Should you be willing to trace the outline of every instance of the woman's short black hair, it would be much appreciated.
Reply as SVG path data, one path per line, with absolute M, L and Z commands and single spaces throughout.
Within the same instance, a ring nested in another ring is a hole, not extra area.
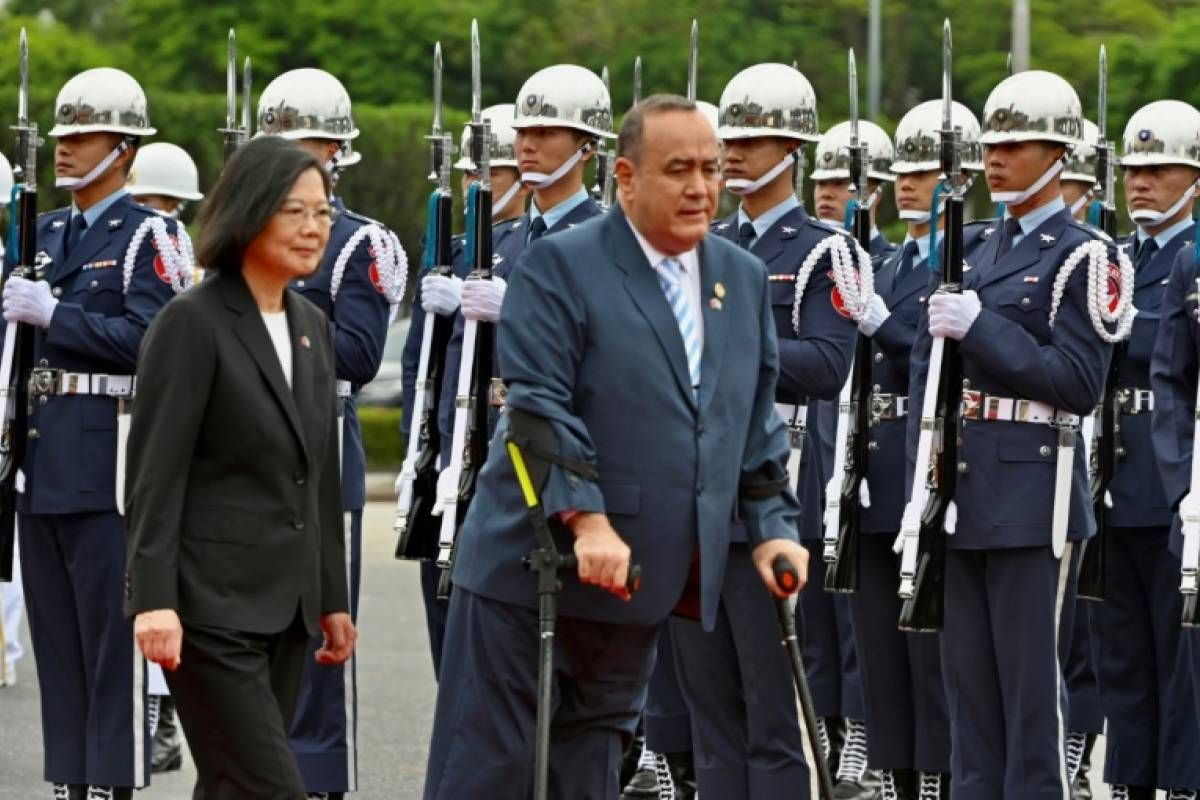
M 262 136 L 239 147 L 224 167 L 219 179 L 208 195 L 198 217 L 199 231 L 196 253 L 197 263 L 207 269 L 240 271 L 245 250 L 267 225 L 286 199 L 299 177 L 308 169 L 316 169 L 323 179 L 326 195 L 331 193 L 330 179 L 322 164 L 311 154 L 293 142 L 276 136 Z

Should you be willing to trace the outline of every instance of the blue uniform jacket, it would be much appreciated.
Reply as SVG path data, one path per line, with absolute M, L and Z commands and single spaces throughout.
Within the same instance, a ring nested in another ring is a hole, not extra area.
M 460 310 L 455 314 L 454 329 L 448 349 L 439 410 L 439 429 L 443 441 L 450 442 L 453 434 L 454 414 L 454 401 L 458 386 L 458 373 L 461 361 L 462 342 L 465 328 L 465 319 Z M 493 229 L 493 275 L 508 281 L 525 247 L 530 220 L 527 212 L 518 218 L 495 225 Z M 593 200 L 589 199 L 577 206 L 553 226 L 546 230 L 542 238 L 556 234 L 574 227 L 602 213 L 600 207 Z M 498 331 L 494 341 L 493 362 L 494 370 L 498 370 Z M 494 428 L 496 414 L 492 413 L 488 416 Z M 443 457 L 443 464 L 448 462 Z
M 869 244 L 869 254 L 873 260 L 889 258 L 898 251 L 898 246 L 890 242 L 881 233 L 873 236 Z
M 1153 444 L 1167 504 L 1171 512 L 1171 548 L 1178 556 L 1181 552 L 1180 519 L 1177 512 L 1180 502 L 1190 489 L 1194 435 L 1197 378 L 1200 364 L 1200 266 L 1194 256 L 1193 245 L 1181 234 L 1184 243 L 1178 251 L 1162 298 L 1158 330 L 1150 363 L 1149 381 L 1155 394 L 1155 408 L 1152 415 Z
M 1114 504 L 1107 514 L 1108 524 L 1115 527 L 1165 527 L 1170 525 L 1171 515 L 1157 468 L 1152 439 L 1150 414 L 1143 412 L 1135 415 L 1123 414 L 1119 417 L 1121 446 L 1125 455 L 1118 459 L 1109 490 Z M 1194 225 L 1174 236 L 1135 276 L 1134 306 L 1138 309 L 1129 339 L 1115 348 L 1114 356 L 1117 360 L 1118 386 L 1127 389 L 1150 389 L 1150 362 L 1156 334 L 1160 326 L 1163 294 L 1175 259 L 1182 248 L 1191 246 L 1195 233 Z M 1136 233 L 1124 241 L 1131 259 L 1135 253 Z
M 378 280 L 369 240 L 362 240 L 348 260 L 336 297 L 331 298 L 331 282 L 335 262 L 350 238 L 363 226 L 382 224 L 346 209 L 340 198 L 334 198 L 333 204 L 339 213 L 332 229 L 320 270 L 311 277 L 294 283 L 294 288 L 325 312 L 330 320 L 333 332 L 337 379 L 351 382 L 353 394 L 374 378 L 380 367 L 388 329 L 390 305 Z M 342 510 L 350 511 L 362 509 L 365 504 L 365 454 L 354 394 L 343 401 Z
M 875 290 L 892 312 L 872 337 L 872 380 L 874 393 L 908 396 L 910 357 L 929 281 L 927 262 L 915 255 L 912 269 L 898 285 L 895 281 L 902 250 L 896 249 L 882 261 L 875 275 Z M 906 494 L 906 418 L 881 420 L 871 427 L 867 478 L 872 506 L 860 510 L 861 532 L 892 535 L 899 530 L 899 522 L 908 498 Z M 919 415 L 920 411 L 910 405 L 907 413 Z
M 62 255 L 70 209 L 65 207 L 39 216 L 36 245 L 45 267 L 45 276 L 59 300 L 48 328 L 34 333 L 34 365 L 91 374 L 134 375 L 141 340 L 153 317 L 175 294 L 162 268 L 152 236 L 146 236 L 137 255 L 128 292 L 123 292 L 123 264 L 131 239 L 144 220 L 160 216 L 127 195 L 118 198 L 84 234 L 67 258 Z M 34 402 L 29 420 L 30 436 L 24 462 L 25 488 L 17 503 L 24 513 L 55 514 L 115 511 L 115 483 L 118 400 L 106 396 L 75 395 L 47 397 L 45 404 Z M 176 222 L 164 218 L 169 233 L 176 234 Z
M 795 276 L 811 250 L 830 235 L 846 235 L 808 215 L 801 206 L 784 215 L 752 245 L 750 252 L 765 262 L 770 278 L 771 308 L 779 341 L 780 374 L 775 401 L 788 404 L 807 404 L 809 408 L 807 434 L 802 453 L 799 482 L 796 491 L 802 510 L 799 529 L 802 540 L 822 538 L 823 491 L 833 464 L 822 453 L 835 434 L 819 413 L 817 400 L 836 400 L 848 376 L 856 332 L 855 324 L 839 313 L 832 300 L 834 285 L 829 273 L 831 261 L 826 254 L 811 274 L 800 308 L 798 336 L 792 318 L 795 295 Z M 714 233 L 736 242 L 737 213 L 715 224 Z M 735 540 L 745 540 L 743 531 L 734 531 Z
M 1052 285 L 1060 266 L 1079 245 L 1098 237 L 1092 228 L 1076 222 L 1066 209 L 1052 216 L 998 260 L 999 224 L 991 221 L 966 226 L 964 238 L 964 289 L 976 291 L 984 307 L 959 346 L 964 379 L 972 389 L 1003 397 L 1035 400 L 1076 415 L 1088 415 L 1100 399 L 1112 349 L 1096 335 L 1086 309 L 1086 264 L 1077 268 L 1067 285 L 1053 331 L 1049 325 Z M 999 421 L 964 421 L 958 462 L 968 465 L 956 483 L 957 532 L 948 538 L 951 547 L 966 549 L 999 549 L 1050 545 L 1058 434 L 1050 425 Z M 923 309 L 911 358 L 910 403 L 915 412 L 907 419 L 908 486 L 911 482 L 930 347 L 927 312 Z M 1085 539 L 1095 533 L 1082 441 L 1076 445 L 1068 534 L 1070 540 Z
M 730 542 L 730 521 L 741 518 L 753 545 L 772 538 L 796 539 L 797 503 L 788 489 L 766 499 L 739 501 L 739 484 L 783 479 L 788 448 L 783 424 L 773 406 L 779 359 L 771 310 L 771 288 L 761 262 L 717 236 L 707 236 L 700 248 L 704 342 L 698 398 L 694 397 L 679 328 L 655 274 L 620 209 L 530 246 L 514 273 L 502 314 L 499 339 L 501 375 L 508 385 L 508 406 L 552 421 L 561 457 L 595 463 L 599 476 L 595 482 L 552 465 L 541 499 L 546 514 L 574 510 L 606 513 L 645 571 L 642 587 L 628 603 L 565 575 L 560 609 L 562 616 L 641 625 L 659 624 L 682 597 L 694 552 L 699 548 L 702 621 L 710 630 L 715 620 Z M 474 593 L 530 608 L 536 607 L 535 579 L 520 563 L 534 546 L 527 511 L 502 441 L 511 417 L 503 415 L 460 536 L 454 582 Z M 571 534 L 556 533 L 560 549 L 572 550 Z M 720 303 L 714 303 L 717 283 L 726 289 Z

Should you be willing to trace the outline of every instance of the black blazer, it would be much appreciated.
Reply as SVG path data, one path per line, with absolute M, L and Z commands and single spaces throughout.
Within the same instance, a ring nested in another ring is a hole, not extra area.
M 140 350 L 136 399 L 128 447 L 126 514 L 127 529 L 126 614 L 174 608 L 185 623 L 260 633 L 275 633 L 289 626 L 300 608 L 308 631 L 316 633 L 320 614 L 349 610 L 341 504 L 334 361 L 328 320 L 318 308 L 291 289 L 284 294 L 293 354 L 293 386 L 290 392 L 264 322 L 241 274 L 223 272 L 170 302 L 152 322 Z

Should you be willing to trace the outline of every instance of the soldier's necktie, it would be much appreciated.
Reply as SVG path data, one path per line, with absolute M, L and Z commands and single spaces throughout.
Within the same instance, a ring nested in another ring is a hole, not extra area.
M 919 250 L 918 246 L 916 241 L 909 241 L 904 245 L 896 272 L 893 286 L 898 287 L 904 281 L 913 270 L 915 260 Z
M 1022 232 L 1018 219 L 1010 218 L 1005 219 L 998 248 L 997 262 L 1011 251 L 1014 238 Z
M 68 230 L 64 248 L 64 255 L 68 257 L 78 244 L 87 228 L 87 222 L 85 217 L 81 214 L 75 214 L 70 217 L 68 224 Z
M 744 222 L 739 226 L 737 240 L 737 246 L 743 249 L 749 250 L 752 242 L 756 237 L 756 232 L 752 223 L 748 222 Z
M 674 315 L 682 337 L 690 376 L 694 393 L 699 386 L 700 378 L 702 349 L 697 315 L 697 311 L 693 306 L 692 299 L 683 282 L 682 266 L 676 259 L 668 257 L 659 263 L 656 269 L 660 284 Z
M 1140 273 L 1147 266 L 1159 249 L 1156 239 L 1150 237 L 1140 244 L 1137 251 L 1135 263 L 1135 272 Z
M 527 242 L 531 243 L 542 237 L 547 232 L 547 225 L 543 216 L 539 216 L 531 222 L 528 234 Z

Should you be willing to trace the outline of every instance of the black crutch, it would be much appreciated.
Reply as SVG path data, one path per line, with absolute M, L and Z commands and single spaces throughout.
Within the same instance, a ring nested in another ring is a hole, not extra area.
M 818 731 L 818 724 L 802 658 L 793 609 L 787 598 L 775 598 L 776 610 L 783 637 L 782 643 L 788 654 L 811 753 L 811 769 L 816 771 L 820 800 L 834 800 L 832 779 L 823 752 Z M 781 553 L 771 563 L 777 586 L 792 594 L 799 586 L 799 573 L 787 556 Z

